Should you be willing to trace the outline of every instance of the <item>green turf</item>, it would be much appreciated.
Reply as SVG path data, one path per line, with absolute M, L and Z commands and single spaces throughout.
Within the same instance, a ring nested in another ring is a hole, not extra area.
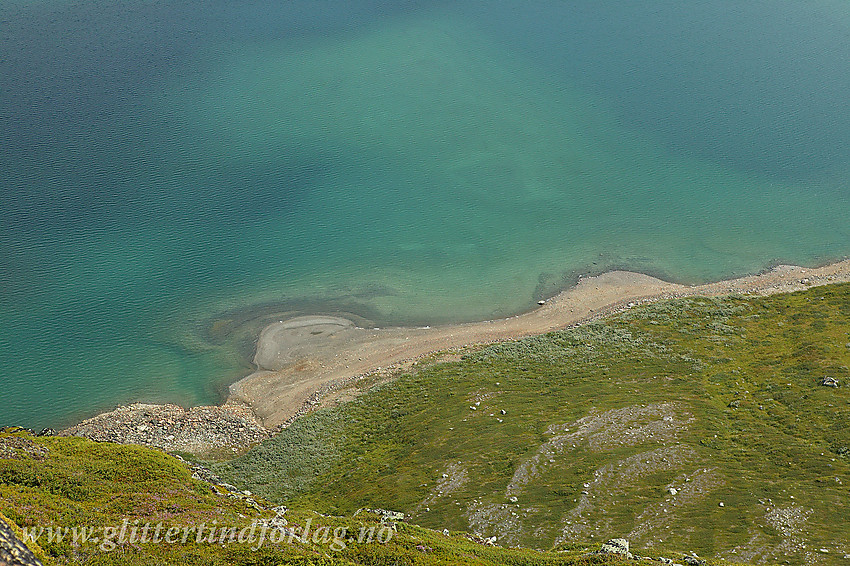
M 850 550 L 850 512 L 847 505 L 850 476 L 850 285 L 834 285 L 765 298 L 679 299 L 637 307 L 601 321 L 541 336 L 484 348 L 458 362 L 425 365 L 346 403 L 305 416 L 282 433 L 235 460 L 213 465 L 219 473 L 275 502 L 342 515 L 364 506 L 390 507 L 414 514 L 412 521 L 437 529 L 467 530 L 498 537 L 501 544 L 544 549 L 619 536 L 628 537 L 638 553 L 689 552 L 735 560 L 842 564 Z M 824 376 L 836 377 L 843 385 L 837 389 L 819 385 Z M 512 478 L 534 468 L 533 474 L 512 483 Z
M 609 537 L 626 536 L 636 554 L 677 558 L 691 550 L 718 563 L 843 564 L 850 537 L 847 504 L 850 461 L 850 369 L 850 285 L 836 285 L 766 298 L 681 299 L 637 307 L 601 321 L 542 336 L 472 350 L 459 362 L 427 362 L 392 381 L 375 385 L 354 400 L 304 416 L 278 436 L 232 461 L 210 464 L 224 478 L 255 493 L 266 508 L 258 510 L 192 477 L 181 462 L 157 450 L 70 438 L 34 437 L 25 432 L 0 432 L 0 514 L 18 530 L 35 527 L 103 527 L 162 522 L 165 528 L 210 525 L 244 528 L 256 519 L 273 517 L 268 507 L 284 502 L 289 526 L 311 524 L 353 533 L 382 526 L 375 515 L 354 512 L 363 507 L 396 509 L 412 515 L 386 543 L 348 543 L 340 550 L 331 538 L 275 544 L 187 542 L 172 545 L 125 541 L 107 552 L 96 543 L 39 539 L 34 549 L 47 564 L 210 564 L 214 565 L 341 564 L 614 564 L 615 559 L 584 555 Z M 826 375 L 841 381 L 839 389 L 819 385 Z M 480 544 L 480 537 L 498 536 L 499 548 Z
M 77 438 L 36 438 L 25 432 L 0 432 L 0 519 L 10 522 L 21 539 L 25 528 L 97 529 L 93 536 L 102 535 L 104 527 L 138 526 L 135 536 L 128 530 L 122 542 L 113 530 L 112 543 L 106 549 L 101 541 L 73 541 L 73 535 L 66 533 L 63 542 L 49 541 L 45 533 L 31 547 L 45 564 L 125 565 L 306 566 L 369 565 L 487 565 L 508 564 L 516 566 L 615 564 L 618 560 L 584 555 L 599 545 L 573 545 L 564 552 L 543 552 L 487 546 L 479 539 L 457 532 L 448 534 L 398 521 L 394 530 L 376 514 L 364 511 L 353 517 L 324 516 L 311 511 L 291 510 L 285 514 L 289 528 L 297 529 L 296 536 L 259 544 L 259 529 L 253 542 L 221 544 L 219 533 L 210 541 L 209 527 L 243 529 L 258 519 L 275 517 L 271 510 L 251 508 L 245 501 L 226 496 L 217 488 L 192 478 L 184 465 L 172 457 L 153 449 L 94 442 Z M 207 527 L 199 543 L 193 530 L 186 542 L 166 543 L 143 542 L 141 527 L 147 522 L 153 524 L 147 539 L 153 539 L 155 525 L 162 521 L 161 542 L 168 528 Z M 310 524 L 306 540 L 298 540 Z

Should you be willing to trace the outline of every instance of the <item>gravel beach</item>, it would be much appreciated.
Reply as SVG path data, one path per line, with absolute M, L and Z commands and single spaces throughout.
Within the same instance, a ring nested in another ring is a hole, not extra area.
M 577 285 L 546 301 L 535 310 L 510 318 L 436 327 L 360 328 L 347 319 L 327 316 L 300 317 L 268 324 L 258 339 L 254 361 L 258 370 L 230 386 L 230 397 L 224 405 L 186 409 L 172 405 L 132 404 L 94 417 L 66 430 L 62 434 L 84 436 L 92 439 L 157 446 L 164 449 L 198 453 L 237 452 L 270 436 L 319 403 L 321 396 L 335 386 L 375 372 L 387 373 L 393 367 L 440 351 L 525 337 L 575 325 L 645 302 L 687 296 L 717 296 L 735 293 L 761 295 L 795 291 L 818 285 L 850 281 L 850 259 L 817 268 L 781 265 L 758 275 L 694 286 L 674 284 L 640 273 L 615 271 L 581 279 Z

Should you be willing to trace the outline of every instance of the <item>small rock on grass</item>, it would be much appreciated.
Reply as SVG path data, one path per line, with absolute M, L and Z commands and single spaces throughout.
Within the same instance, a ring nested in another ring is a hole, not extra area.
M 604 543 L 598 553 L 601 554 L 616 554 L 625 556 L 630 559 L 634 556 L 629 551 L 629 541 L 626 539 L 619 538 L 617 539 L 611 539 Z

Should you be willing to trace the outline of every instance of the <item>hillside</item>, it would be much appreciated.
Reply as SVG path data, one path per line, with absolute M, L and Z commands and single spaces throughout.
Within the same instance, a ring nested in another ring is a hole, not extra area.
M 680 299 L 639 306 L 600 321 L 546 335 L 468 351 L 461 361 L 426 362 L 388 382 L 355 384 L 361 394 L 312 413 L 236 460 L 211 465 L 227 480 L 277 503 L 334 514 L 349 514 L 361 507 L 387 507 L 410 513 L 412 522 L 436 529 L 463 530 L 496 537 L 500 545 L 548 549 L 623 536 L 644 554 L 690 552 L 732 560 L 802 564 L 845 564 L 850 553 L 850 512 L 847 507 L 850 459 L 850 309 L 850 285 L 833 285 L 764 298 Z M 835 378 L 841 387 L 822 386 L 825 377 Z
M 107 565 L 316 566 L 424 564 L 484 566 L 502 564 L 517 566 L 557 566 L 623 563 L 613 556 L 586 556 L 595 546 L 574 545 L 564 552 L 538 552 L 533 550 L 500 548 L 463 533 L 444 533 L 402 522 L 391 514 L 362 511 L 354 517 L 334 517 L 307 511 L 285 511 L 268 507 L 263 500 L 231 492 L 192 477 L 190 470 L 176 458 L 149 448 L 102 443 L 76 438 L 36 437 L 24 431 L 0 431 L 0 522 L 9 522 L 16 536 L 25 540 L 42 564 Z M 0 524 L 0 564 L 18 564 L 8 559 L 9 540 Z M 23 531 L 40 534 L 35 545 Z M 63 540 L 49 539 L 60 527 Z M 231 540 L 231 529 L 236 529 L 235 542 Z
M 356 382 L 273 438 L 233 460 L 205 463 L 221 480 L 157 449 L 53 436 L 35 436 L 22 429 L 0 429 L 0 516 L 45 564 L 364 565 L 405 564 L 623 564 L 616 556 L 593 554 L 607 538 L 627 538 L 635 555 L 676 558 L 684 563 L 844 564 L 850 551 L 850 515 L 847 510 L 850 426 L 850 285 L 834 285 L 765 298 L 679 299 L 638 306 L 593 323 L 537 337 L 436 356 L 391 379 L 380 373 Z M 369 511 L 362 509 L 395 509 L 409 516 Z M 61 541 L 49 536 L 59 527 L 66 530 Z M 683 560 L 693 552 L 709 561 Z M 176 540 L 162 542 L 172 528 Z M 26 537 L 40 532 L 37 544 Z M 830 377 L 840 386 L 822 385 Z

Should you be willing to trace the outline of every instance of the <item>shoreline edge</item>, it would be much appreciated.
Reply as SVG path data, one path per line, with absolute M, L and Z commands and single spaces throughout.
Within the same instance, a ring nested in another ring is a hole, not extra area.
M 781 265 L 755 275 L 693 286 L 671 283 L 637 272 L 613 271 L 580 279 L 576 285 L 543 302 L 534 310 L 503 319 L 430 327 L 360 328 L 345 318 L 322 316 L 303 316 L 268 324 L 258 338 L 254 358 L 257 370 L 232 384 L 224 404 L 186 409 L 173 405 L 131 404 L 100 414 L 62 431 L 62 435 L 84 436 L 93 440 L 138 444 L 199 454 L 220 455 L 237 453 L 279 432 L 300 416 L 316 407 L 325 393 L 375 373 L 389 374 L 409 366 L 427 356 L 466 347 L 519 339 L 582 324 L 643 303 L 690 296 L 761 295 L 799 291 L 815 286 L 850 281 L 850 258 L 815 268 Z

